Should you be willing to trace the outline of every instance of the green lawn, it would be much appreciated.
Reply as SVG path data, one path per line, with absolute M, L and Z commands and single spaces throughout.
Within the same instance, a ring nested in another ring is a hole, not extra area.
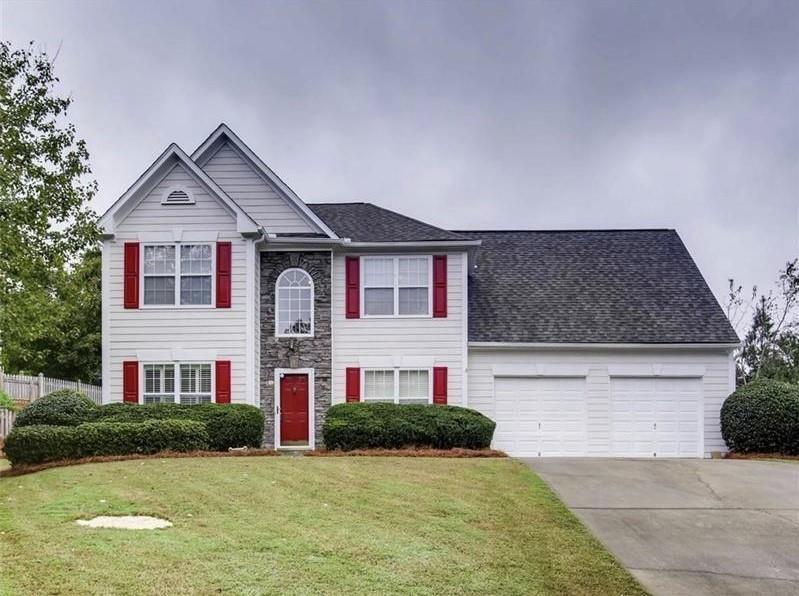
M 639 594 L 643 590 L 527 467 L 513 460 L 481 459 L 252 457 L 145 460 L 86 465 L 49 470 L 27 476 L 0 478 L 0 593 L 127 593 L 131 594 L 222 593 L 543 594 Z M 75 520 L 102 514 L 147 514 L 167 518 L 175 524 L 172 529 L 152 531 L 98 530 L 76 526 Z

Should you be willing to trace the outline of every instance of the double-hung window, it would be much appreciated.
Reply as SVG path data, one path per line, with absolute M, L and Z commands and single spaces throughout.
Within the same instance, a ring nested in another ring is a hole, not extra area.
M 426 369 L 366 369 L 363 373 L 364 401 L 372 401 L 405 404 L 426 404 L 431 402 L 432 389 L 430 371 Z
M 186 405 L 193 405 L 201 403 L 210 403 L 212 400 L 211 364 L 180 364 L 180 403 Z
M 156 403 L 178 403 L 189 405 L 212 402 L 212 365 L 208 363 L 155 363 L 143 365 L 144 381 L 143 402 L 147 404 Z
M 175 402 L 175 364 L 146 364 L 143 366 L 144 378 L 144 384 L 143 401 L 145 404 Z
M 362 257 L 363 269 L 363 294 L 364 316 L 383 317 L 430 316 L 431 296 L 431 273 L 432 261 L 430 256 L 404 256 L 398 257 L 384 256 Z
M 145 245 L 143 263 L 143 305 L 169 305 L 210 306 L 212 302 L 212 273 L 213 269 L 212 246 L 208 244 L 168 244 L 164 245 Z

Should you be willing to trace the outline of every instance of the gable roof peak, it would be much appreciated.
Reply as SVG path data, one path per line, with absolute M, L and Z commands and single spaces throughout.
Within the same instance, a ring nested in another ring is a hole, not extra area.
M 236 219 L 238 231 L 243 235 L 256 235 L 261 232 L 259 225 L 198 166 L 177 143 L 171 142 L 161 154 L 123 194 L 111 206 L 100 218 L 99 225 L 105 236 L 113 236 L 118 224 L 126 218 L 133 209 L 157 184 L 161 179 L 177 165 L 181 165 L 194 179 L 208 190 Z
M 270 168 L 259 157 L 226 123 L 222 122 L 191 154 L 191 159 L 202 169 L 224 143 L 228 143 L 248 162 L 255 172 L 278 191 L 301 216 L 329 238 L 338 238 L 335 232 L 307 206 L 291 188 Z

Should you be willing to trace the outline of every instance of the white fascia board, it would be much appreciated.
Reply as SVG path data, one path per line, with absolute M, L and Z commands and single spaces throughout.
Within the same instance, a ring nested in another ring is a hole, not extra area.
M 348 250 L 367 250 L 382 249 L 397 250 L 408 249 L 412 250 L 417 249 L 433 249 L 437 250 L 446 249 L 467 249 L 471 247 L 477 247 L 481 244 L 480 240 L 452 240 L 448 241 L 422 241 L 400 242 L 347 242 L 345 248 Z
M 177 144 L 172 143 L 167 148 L 118 200 L 112 205 L 100 219 L 99 224 L 105 237 L 112 237 L 115 232 L 116 225 L 128 215 L 138 203 L 174 166 L 179 164 L 185 167 L 187 171 L 228 209 L 230 213 L 236 217 L 237 225 L 237 231 L 244 236 L 256 236 L 261 233 L 259 225 L 203 171 L 189 157 Z
M 731 350 L 736 348 L 740 345 L 736 343 L 610 343 L 550 343 L 518 342 L 469 342 L 467 347 L 472 348 L 505 350 L 512 349 L 582 349 L 586 350 L 605 349 L 692 349 L 698 350 L 717 349 Z
M 191 155 L 191 159 L 201 168 L 205 165 L 215 152 L 217 142 L 224 136 L 242 155 L 245 159 L 249 161 L 262 176 L 279 189 L 282 194 L 291 201 L 296 209 L 306 218 L 330 238 L 338 238 L 334 231 L 327 226 L 298 196 L 295 192 L 244 143 L 226 124 L 222 123 Z

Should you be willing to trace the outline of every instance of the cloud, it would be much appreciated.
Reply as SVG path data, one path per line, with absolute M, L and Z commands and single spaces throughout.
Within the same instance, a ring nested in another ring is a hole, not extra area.
M 718 297 L 724 295 L 727 277 L 770 286 L 780 265 L 797 253 L 799 201 L 799 4 L 792 2 L 369 2 L 237 3 L 220 2 L 4 3 L 1 34 L 19 45 L 32 38 L 52 52 L 61 45 L 56 71 L 75 100 L 71 117 L 87 140 L 100 190 L 95 207 L 102 212 L 172 140 L 191 150 L 221 121 L 227 122 L 307 201 L 371 201 L 451 228 L 526 228 L 677 227 Z

